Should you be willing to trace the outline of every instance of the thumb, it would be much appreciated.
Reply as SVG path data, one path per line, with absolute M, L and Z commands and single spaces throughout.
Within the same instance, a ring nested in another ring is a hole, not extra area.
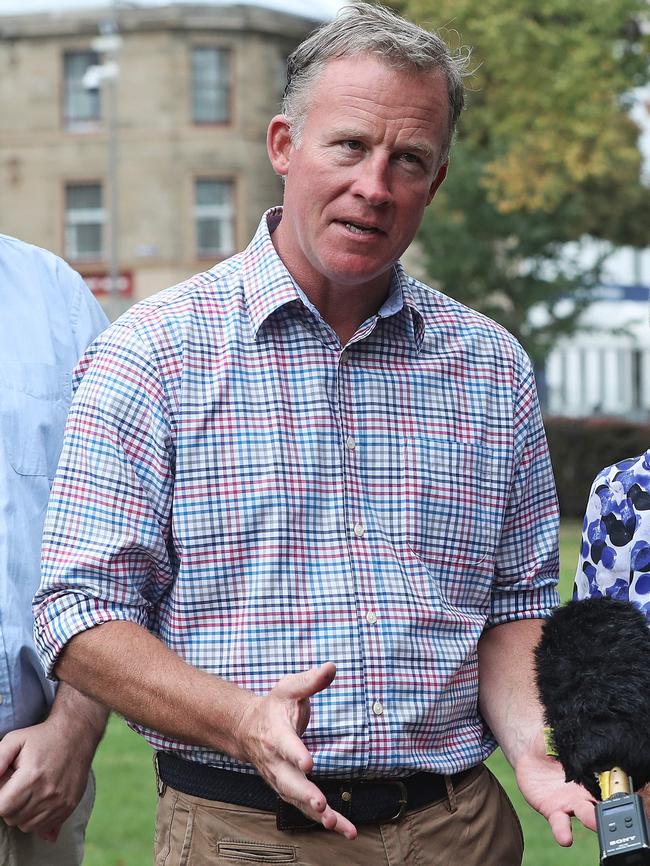
M 273 691 L 277 697 L 288 699 L 301 700 L 309 697 L 327 688 L 333 681 L 336 675 L 336 666 L 329 661 L 319 666 L 296 674 L 288 674 L 280 680 Z
M 0 742 L 0 778 L 6 774 L 20 753 L 22 746 L 22 740 L 18 739 L 14 731 L 14 735 L 8 733 Z

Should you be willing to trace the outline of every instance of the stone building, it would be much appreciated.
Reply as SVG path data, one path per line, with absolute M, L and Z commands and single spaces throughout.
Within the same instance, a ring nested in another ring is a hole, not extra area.
M 115 284 L 108 307 L 113 316 L 129 303 L 206 268 L 246 245 L 263 210 L 280 200 L 281 187 L 267 160 L 265 138 L 268 121 L 279 108 L 286 56 L 315 24 L 312 20 L 253 6 L 179 5 L 135 9 L 124 2 L 106 8 L 0 17 L 0 231 L 51 249 L 68 260 L 100 295 Z

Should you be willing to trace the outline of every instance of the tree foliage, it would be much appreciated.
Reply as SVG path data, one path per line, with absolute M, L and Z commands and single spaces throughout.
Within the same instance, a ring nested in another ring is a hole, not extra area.
M 501 211 L 492 204 L 488 190 L 481 182 L 486 167 L 464 142 L 458 142 L 454 156 L 454 165 L 423 222 L 419 237 L 425 272 L 448 293 L 504 324 L 524 345 L 539 366 L 559 335 L 573 332 L 599 278 L 599 262 L 588 268 L 579 263 L 579 248 L 571 258 L 563 245 L 571 239 L 571 201 L 551 216 L 543 211 Z M 531 309 L 541 307 L 538 316 L 531 316 Z M 571 306 L 566 303 L 566 296 L 574 298 Z
M 638 27 L 643 15 L 650 15 L 647 0 L 405 0 L 404 11 L 408 16 L 439 30 L 448 42 L 462 42 L 472 48 L 472 74 L 468 77 L 469 107 L 461 127 L 462 138 L 487 155 L 483 180 L 499 210 L 553 210 L 562 200 L 567 190 L 607 176 L 611 181 L 638 178 L 640 160 L 636 127 L 627 115 L 631 88 L 642 86 L 648 79 L 648 47 Z
M 560 332 L 570 333 L 598 278 L 597 269 L 582 270 L 567 259 L 562 244 L 589 235 L 619 244 L 649 245 L 650 191 L 642 184 L 638 129 L 629 116 L 632 89 L 648 83 L 648 40 L 640 23 L 650 15 L 647 0 L 399 0 L 400 12 L 439 33 L 459 51 L 466 45 L 472 47 L 467 103 L 451 159 L 449 176 L 425 218 L 420 235 L 428 273 L 444 290 L 500 320 L 521 338 L 531 354 L 540 360 Z M 527 313 L 532 304 L 546 306 L 546 323 L 532 327 Z M 579 301 L 571 315 L 562 315 L 559 296 L 573 293 Z

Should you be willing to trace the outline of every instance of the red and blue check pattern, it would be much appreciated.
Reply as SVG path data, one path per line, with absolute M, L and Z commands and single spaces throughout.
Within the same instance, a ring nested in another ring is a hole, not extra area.
M 345 348 L 301 293 L 275 253 L 268 233 L 280 212 L 271 211 L 245 252 L 132 308 L 93 345 L 82 362 L 45 530 L 43 583 L 36 601 L 36 638 L 49 672 L 67 641 L 78 632 L 111 619 L 130 619 L 149 629 L 193 665 L 264 694 L 283 676 L 331 659 L 339 670 L 334 684 L 315 698 L 305 744 L 314 752 L 316 775 L 403 775 L 415 770 L 455 772 L 486 758 L 495 745 L 477 710 L 477 641 L 486 625 L 546 615 L 557 602 L 557 509 L 553 480 L 530 365 L 519 345 L 498 325 L 395 270 L 391 297 Z M 218 766 L 239 767 L 232 759 L 138 728 L 153 746 Z

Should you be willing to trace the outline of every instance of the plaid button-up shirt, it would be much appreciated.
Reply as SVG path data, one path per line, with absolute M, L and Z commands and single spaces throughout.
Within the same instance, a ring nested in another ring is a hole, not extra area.
M 338 666 L 333 685 L 312 699 L 312 718 L 303 739 L 315 756 L 315 775 L 386 776 L 425 770 L 454 773 L 485 758 L 495 745 L 478 712 L 477 641 L 486 626 L 546 615 L 556 603 L 558 506 L 530 364 L 519 345 L 500 326 L 394 269 L 391 293 L 378 314 L 364 322 L 345 349 L 294 282 L 274 250 L 269 233 L 281 216 L 278 210 L 267 213 L 248 249 L 210 270 L 135 306 L 100 338 L 84 357 L 46 523 L 43 581 L 35 606 L 37 643 L 49 672 L 66 642 L 82 630 L 113 619 L 130 619 L 152 631 L 190 664 L 264 694 L 284 675 L 330 660 Z M 135 725 L 154 747 L 222 767 L 246 769 L 225 755 L 185 745 Z

